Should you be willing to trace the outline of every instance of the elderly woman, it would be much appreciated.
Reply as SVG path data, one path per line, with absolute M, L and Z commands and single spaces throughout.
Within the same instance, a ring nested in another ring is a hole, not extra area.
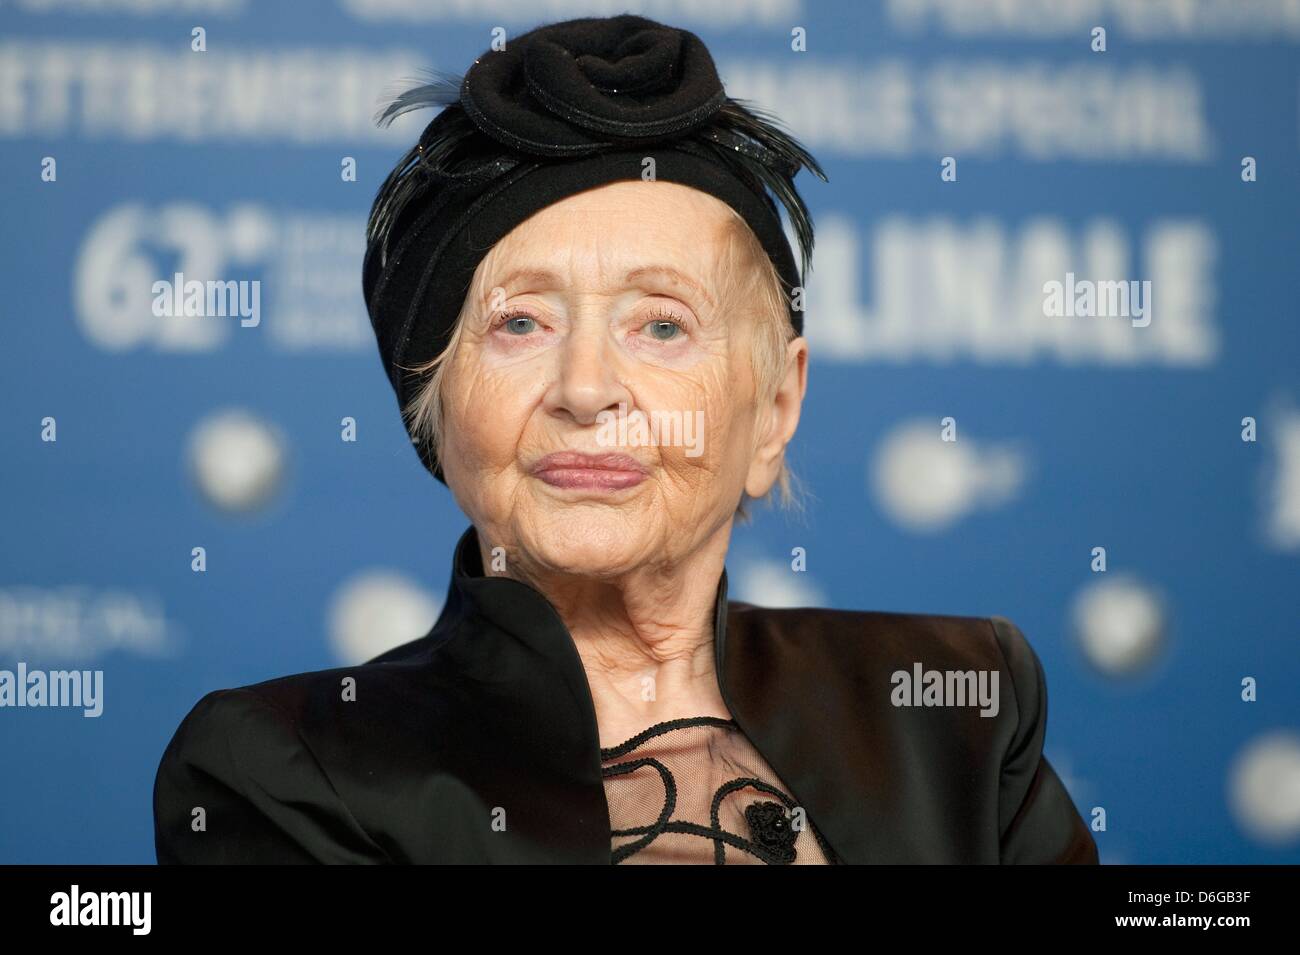
M 807 269 L 813 229 L 792 180 L 801 167 L 821 171 L 797 142 L 725 94 L 707 50 L 695 35 L 633 16 L 554 23 L 482 55 L 461 80 L 432 82 L 398 98 L 383 119 L 426 104 L 444 107 L 380 190 L 371 217 L 363 287 L 381 351 L 415 446 L 472 522 L 456 546 L 445 608 L 430 633 L 363 665 L 290 676 L 206 695 L 182 722 L 160 765 L 154 799 L 159 862 L 668 862 L 803 864 L 882 862 L 1096 862 L 1089 831 L 1042 751 L 1047 700 L 1042 665 L 1009 620 L 814 609 L 770 609 L 728 600 L 725 561 L 733 526 L 751 499 L 792 495 L 783 455 L 797 428 L 808 373 L 799 274 L 772 195 L 786 208 Z

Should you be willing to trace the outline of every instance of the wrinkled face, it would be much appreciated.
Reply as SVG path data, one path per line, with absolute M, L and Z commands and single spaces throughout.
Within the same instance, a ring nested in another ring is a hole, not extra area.
M 489 548 L 501 545 L 532 570 L 606 576 L 678 561 L 731 519 L 747 483 L 765 419 L 758 409 L 751 345 L 757 319 L 755 304 L 724 301 L 725 236 L 730 211 L 720 200 L 688 187 L 666 182 L 629 181 L 606 185 L 553 204 L 512 230 L 482 263 L 464 318 L 463 338 L 444 380 L 443 469 L 449 487 Z

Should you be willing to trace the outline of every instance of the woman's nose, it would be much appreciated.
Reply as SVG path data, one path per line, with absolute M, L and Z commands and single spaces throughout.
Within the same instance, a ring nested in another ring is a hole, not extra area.
M 623 368 L 605 321 L 577 322 L 558 349 L 559 368 L 556 379 L 547 397 L 549 410 L 569 413 L 579 424 L 588 425 L 596 423 L 598 414 L 605 410 L 616 410 L 620 402 L 631 405 L 631 396 L 623 382 Z

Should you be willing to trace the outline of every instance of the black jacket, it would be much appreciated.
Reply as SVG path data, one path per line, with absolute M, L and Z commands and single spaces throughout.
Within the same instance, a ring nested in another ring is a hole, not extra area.
M 484 575 L 472 525 L 457 544 L 446 605 L 430 633 L 361 665 L 299 674 L 206 694 L 185 717 L 163 755 L 153 789 L 156 849 L 159 863 L 610 863 L 611 837 L 595 712 L 583 665 L 566 627 L 546 597 L 521 581 Z M 1096 863 L 1097 850 L 1088 828 L 1041 750 L 1046 722 L 1046 689 L 1041 663 L 1018 629 L 1006 619 L 815 609 L 768 609 L 726 599 L 727 574 L 722 572 L 714 621 L 719 688 L 732 716 L 844 863 Z M 899 706 L 894 673 L 924 670 L 997 672 L 999 708 L 991 718 L 974 706 Z M 505 809 L 506 831 L 491 825 L 496 808 Z

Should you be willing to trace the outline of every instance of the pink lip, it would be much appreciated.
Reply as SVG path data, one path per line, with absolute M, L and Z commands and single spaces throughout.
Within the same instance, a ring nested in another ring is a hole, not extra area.
M 597 490 L 619 490 L 637 485 L 647 478 L 648 469 L 633 457 L 623 453 L 590 454 L 568 451 L 547 454 L 532 469 L 532 473 L 541 480 L 555 487 Z

